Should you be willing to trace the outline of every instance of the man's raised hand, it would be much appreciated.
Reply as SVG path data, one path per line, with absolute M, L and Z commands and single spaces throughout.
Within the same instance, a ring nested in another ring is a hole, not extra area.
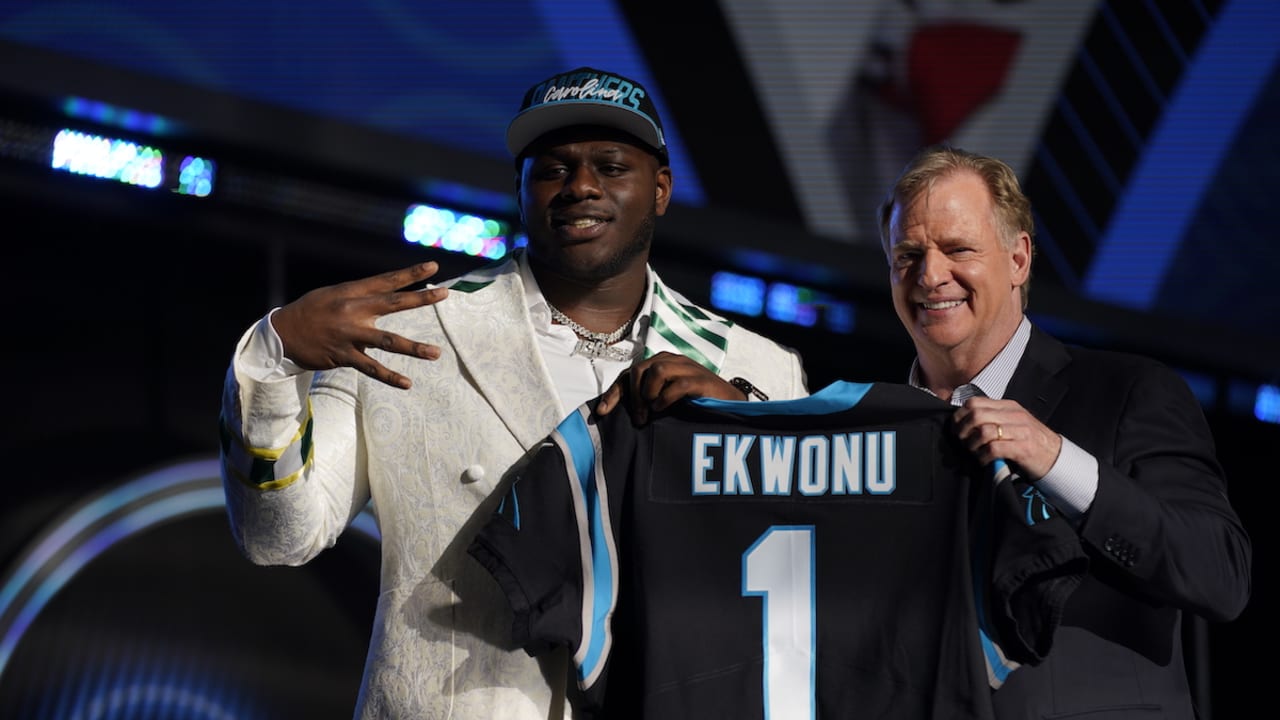
M 439 358 L 441 351 L 439 347 L 415 341 L 376 327 L 378 317 L 405 310 L 433 304 L 447 297 L 448 289 L 436 288 L 410 290 L 406 288 L 433 277 L 439 269 L 438 263 L 431 261 L 361 279 L 313 289 L 272 314 L 271 322 L 282 342 L 285 357 L 305 369 L 316 370 L 349 367 L 391 386 L 408 389 L 411 383 L 408 378 L 388 369 L 364 352 L 368 348 L 375 347 L 385 351 L 431 360 Z

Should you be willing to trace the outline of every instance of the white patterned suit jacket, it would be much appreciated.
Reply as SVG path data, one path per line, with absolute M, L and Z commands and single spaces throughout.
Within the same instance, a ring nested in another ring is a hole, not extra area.
M 571 716 L 565 697 L 567 659 L 560 654 L 537 660 L 512 645 L 510 608 L 494 580 L 466 552 L 467 544 L 501 497 L 505 477 L 566 415 L 538 348 L 516 259 L 510 258 L 444 284 L 452 290 L 443 302 L 386 316 L 378 322 L 383 328 L 443 348 L 442 358 L 430 361 L 371 350 L 380 362 L 412 379 L 412 390 L 394 389 L 346 367 L 267 382 L 253 381 L 232 361 L 222 397 L 222 465 L 228 512 L 237 545 L 250 560 L 261 565 L 302 565 L 330 546 L 370 501 L 379 524 L 382 546 L 380 594 L 356 715 L 363 719 L 507 718 L 541 720 Z M 799 354 L 693 304 L 665 286 L 650 269 L 654 308 L 645 342 L 645 356 L 667 349 L 689 355 L 724 377 L 745 376 L 775 400 L 807 395 Z

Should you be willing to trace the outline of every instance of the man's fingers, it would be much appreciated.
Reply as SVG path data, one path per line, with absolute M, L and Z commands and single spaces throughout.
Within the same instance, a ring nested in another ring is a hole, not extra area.
M 435 275 L 439 269 L 439 264 L 435 261 L 429 261 L 387 272 L 374 277 L 385 290 L 390 291 L 403 289 L 415 284 L 426 280 Z
M 387 352 L 429 360 L 438 360 L 442 353 L 438 346 L 410 340 L 399 335 L 384 332 L 380 334 L 378 343 L 368 345 L 369 349 L 376 348 Z M 407 389 L 412 386 L 409 378 L 388 368 L 365 352 L 357 351 L 357 356 L 350 365 L 360 372 L 393 387 Z
M 404 310 L 433 304 L 447 297 L 449 292 L 447 288 L 427 288 L 414 291 L 397 291 L 389 293 L 384 296 L 387 302 L 384 312 L 378 314 L 383 315 Z
M 651 404 L 651 409 L 656 412 L 664 411 L 685 397 L 703 397 L 708 394 L 704 391 L 699 389 L 700 384 L 697 378 L 686 376 L 666 377 Z
M 377 330 L 375 335 L 369 340 L 363 343 L 365 347 L 374 348 L 392 353 L 431 360 L 439 359 L 441 351 L 438 346 L 411 340 L 400 335 L 382 330 Z
M 366 354 L 361 354 L 361 358 L 350 365 L 356 370 L 374 379 L 396 388 L 407 389 L 411 387 L 411 381 L 406 377 L 389 369 Z
M 641 370 L 633 369 L 633 374 L 636 378 L 633 382 L 633 390 L 635 394 L 633 405 L 646 415 L 649 409 L 662 410 L 662 400 L 661 395 L 669 379 L 656 362 Z
M 433 304 L 448 297 L 450 291 L 446 288 L 431 288 L 418 291 L 418 294 L 422 300 L 422 305 Z
M 382 374 L 372 376 L 390 386 L 406 390 L 411 388 L 412 384 L 409 378 L 384 368 Z
M 618 402 L 622 395 L 622 391 L 618 381 L 614 381 L 616 382 L 604 391 L 596 407 L 597 414 L 602 416 L 608 414 L 617 406 Z

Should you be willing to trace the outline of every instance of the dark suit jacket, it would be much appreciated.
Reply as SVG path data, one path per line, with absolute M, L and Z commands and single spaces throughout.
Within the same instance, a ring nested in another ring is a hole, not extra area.
M 1093 720 L 1195 718 L 1181 647 L 1181 612 L 1195 613 L 1215 623 L 1235 619 L 1250 596 L 1251 543 L 1226 495 L 1226 484 L 1202 408 L 1181 377 L 1163 365 L 1139 356 L 1067 346 L 1033 326 L 1031 339 L 1004 396 L 1021 404 L 1044 423 L 1097 458 L 1099 479 L 1096 497 L 1079 530 L 1091 563 L 1090 573 L 1069 601 L 1051 651 L 1043 664 L 1019 667 L 993 696 L 999 719 L 1079 718 Z

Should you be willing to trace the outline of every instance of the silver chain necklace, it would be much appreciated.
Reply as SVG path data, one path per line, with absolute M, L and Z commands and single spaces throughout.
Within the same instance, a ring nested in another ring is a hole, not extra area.
M 547 302 L 553 320 L 571 329 L 579 339 L 572 353 L 592 359 L 602 359 L 616 361 L 628 361 L 632 359 L 633 352 L 612 346 L 628 332 L 635 320 L 635 316 L 614 331 L 607 333 L 590 331 Z

